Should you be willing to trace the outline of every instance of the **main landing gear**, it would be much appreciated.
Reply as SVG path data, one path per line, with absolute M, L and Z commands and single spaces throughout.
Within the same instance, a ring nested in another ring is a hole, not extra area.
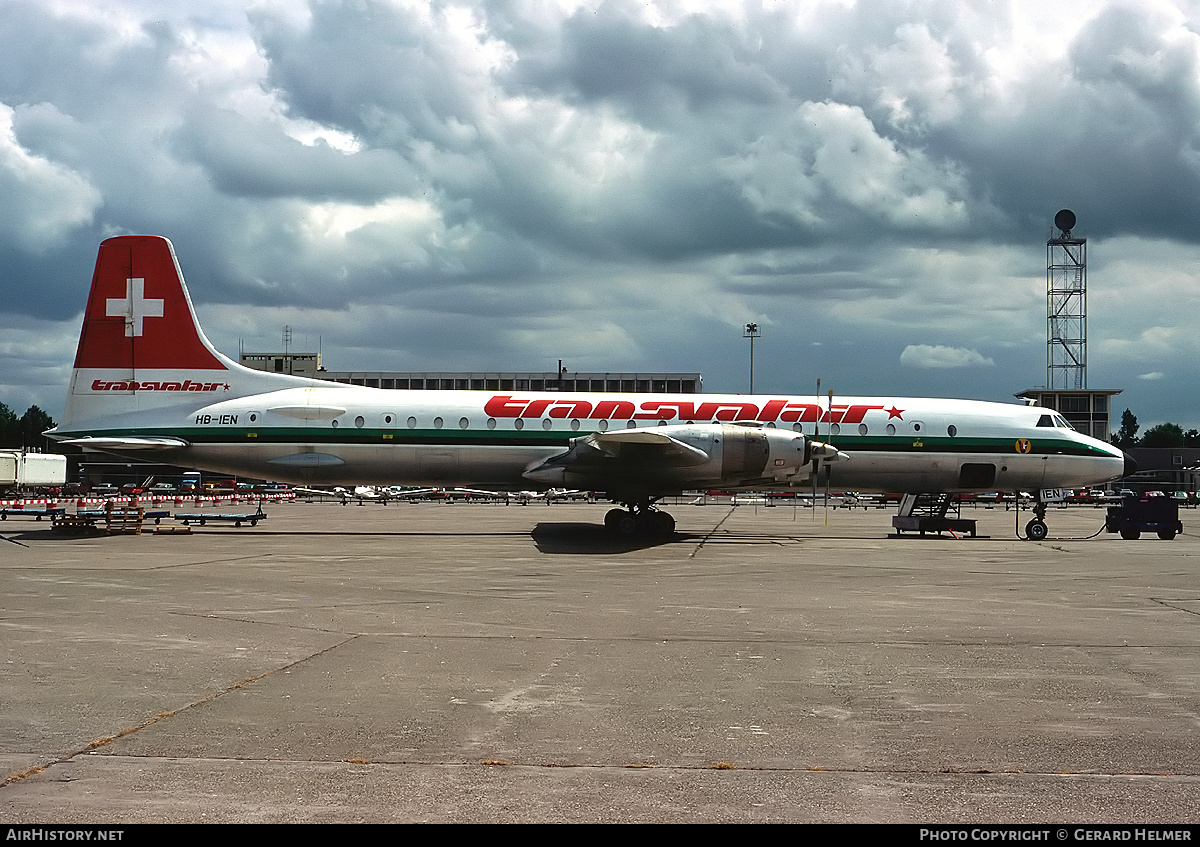
M 1025 528 L 1025 533 L 1028 540 L 1035 541 L 1042 541 L 1048 536 L 1048 528 L 1045 522 L 1045 515 L 1047 508 L 1047 504 L 1039 499 L 1035 503 L 1033 507 L 1034 518 L 1028 522 Z
M 631 504 L 627 509 L 612 509 L 606 513 L 604 521 L 606 529 L 613 533 L 628 537 L 638 535 L 669 536 L 675 532 L 675 520 L 669 513 L 657 510 L 647 503 Z

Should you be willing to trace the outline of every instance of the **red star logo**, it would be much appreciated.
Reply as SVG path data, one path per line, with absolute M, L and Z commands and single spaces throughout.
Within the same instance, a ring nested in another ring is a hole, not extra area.
M 903 420 L 902 417 L 902 412 L 905 410 L 897 409 L 893 404 L 892 408 L 886 410 L 889 416 L 889 420 L 896 418 Z

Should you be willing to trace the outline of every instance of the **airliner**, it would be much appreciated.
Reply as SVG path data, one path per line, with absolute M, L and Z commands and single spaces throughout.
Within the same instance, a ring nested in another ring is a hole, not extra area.
M 604 524 L 618 533 L 672 533 L 675 519 L 654 505 L 664 497 L 695 489 L 754 490 L 812 484 L 815 477 L 854 491 L 927 493 L 1008 492 L 1093 486 L 1132 472 L 1132 462 L 1121 450 L 1075 431 L 1057 412 L 1043 408 L 968 400 L 886 397 L 817 398 L 800 396 L 375 389 L 249 369 L 218 353 L 201 330 L 171 242 L 162 236 L 126 235 L 107 239 L 100 245 L 62 422 L 46 434 L 66 445 L 212 471 L 304 485 L 428 485 L 514 490 L 566 488 L 596 491 L 620 507 L 607 512 Z M 1045 504 L 1039 501 L 1025 533 L 1034 540 L 1046 537 Z

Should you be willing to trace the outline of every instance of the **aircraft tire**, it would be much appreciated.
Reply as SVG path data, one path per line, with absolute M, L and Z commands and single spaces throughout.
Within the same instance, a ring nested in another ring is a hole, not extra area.
M 1048 533 L 1047 525 L 1041 520 L 1034 519 L 1029 522 L 1025 529 L 1027 539 L 1034 541 L 1042 541 L 1047 537 Z
M 629 537 L 637 534 L 642 525 L 634 514 L 629 512 L 622 512 L 620 518 L 616 524 L 616 528 L 619 533 L 624 536 Z
M 605 528 L 612 531 L 617 531 L 619 527 L 619 523 L 628 513 L 620 509 L 611 509 L 605 514 L 604 521 Z
M 675 520 L 669 513 L 657 511 L 652 513 L 650 525 L 651 530 L 656 534 L 666 536 L 672 535 L 675 531 Z

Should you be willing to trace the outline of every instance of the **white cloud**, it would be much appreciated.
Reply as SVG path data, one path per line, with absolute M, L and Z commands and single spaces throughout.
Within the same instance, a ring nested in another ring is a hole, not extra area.
M 0 239 L 11 239 L 25 249 L 38 252 L 64 240 L 71 231 L 90 222 L 101 202 L 101 194 L 84 176 L 61 164 L 32 154 L 21 145 L 13 131 L 13 109 L 0 103 Z
M 968 367 L 994 367 L 994 361 L 971 349 L 932 345 L 909 345 L 903 351 L 900 357 L 901 364 L 907 367 L 927 369 L 959 368 Z

